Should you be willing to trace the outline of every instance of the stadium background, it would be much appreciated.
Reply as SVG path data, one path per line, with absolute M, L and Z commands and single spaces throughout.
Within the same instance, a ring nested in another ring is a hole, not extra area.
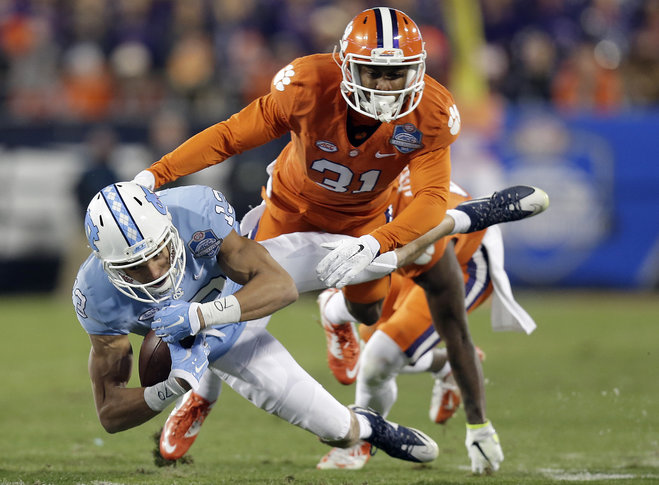
M 276 0 L 6 0 L 0 3 L 0 293 L 35 292 L 69 294 L 73 276 L 86 251 L 81 226 L 82 209 L 90 195 L 113 178 L 128 179 L 196 132 L 228 116 L 266 91 L 273 74 L 296 56 L 331 51 L 351 16 L 377 3 L 364 1 Z M 428 72 L 452 89 L 461 110 L 463 129 L 453 151 L 453 178 L 477 196 L 515 182 L 537 185 L 548 191 L 553 205 L 544 216 L 505 228 L 507 266 L 515 287 L 566 287 L 656 289 L 659 283 L 659 2 L 655 0 L 548 0 L 529 2 L 518 0 L 407 0 L 380 3 L 401 8 L 419 23 L 428 47 Z M 240 214 L 259 201 L 259 190 L 265 179 L 264 167 L 286 142 L 284 138 L 179 182 L 202 183 L 224 190 Z

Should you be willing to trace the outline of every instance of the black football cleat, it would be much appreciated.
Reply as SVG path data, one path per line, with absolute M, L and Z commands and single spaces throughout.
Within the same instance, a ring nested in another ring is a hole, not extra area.
M 454 208 L 467 214 L 472 223 L 465 233 L 476 232 L 496 224 L 521 220 L 538 214 L 546 210 L 549 205 L 549 197 L 543 190 L 530 186 L 519 185 L 510 187 L 493 193 L 491 196 L 479 198 L 463 202 Z

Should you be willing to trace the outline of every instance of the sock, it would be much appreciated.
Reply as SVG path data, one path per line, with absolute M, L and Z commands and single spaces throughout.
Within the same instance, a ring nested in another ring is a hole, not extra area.
M 407 365 L 401 369 L 400 373 L 405 373 L 409 374 L 425 372 L 429 371 L 431 366 L 433 362 L 433 352 L 426 352 L 413 364 Z
M 449 362 L 447 361 L 441 369 L 436 373 L 437 375 L 440 379 L 444 379 L 446 377 L 450 374 L 452 370 Z
M 471 225 L 471 220 L 469 216 L 464 212 L 460 210 L 453 209 L 449 209 L 446 213 L 455 220 L 455 226 L 449 235 L 455 235 L 453 234 L 463 233 L 468 230 Z
M 217 400 L 221 391 L 222 380 L 212 372 L 209 371 L 205 372 L 200 380 L 199 387 L 194 391 L 199 395 L 211 403 Z
M 369 438 L 372 434 L 372 430 L 369 420 L 364 416 L 359 414 L 355 414 L 359 423 L 360 430 L 359 433 L 359 438 L 363 440 Z
M 352 322 L 356 320 L 354 316 L 351 315 L 347 308 L 342 292 L 336 292 L 330 297 L 325 306 L 324 313 L 325 318 L 332 323 L 337 324 L 342 324 Z

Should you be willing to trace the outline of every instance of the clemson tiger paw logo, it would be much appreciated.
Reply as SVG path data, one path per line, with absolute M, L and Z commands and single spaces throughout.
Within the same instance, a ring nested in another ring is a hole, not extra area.
M 451 135 L 456 135 L 460 132 L 461 122 L 460 115 L 456 105 L 454 103 L 449 109 L 449 115 L 448 126 L 450 130 Z
M 273 85 L 274 83 L 276 89 L 280 91 L 284 91 L 285 87 L 290 84 L 292 76 L 296 75 L 294 69 L 293 71 L 293 66 L 290 64 L 280 70 L 275 76 L 273 80 Z

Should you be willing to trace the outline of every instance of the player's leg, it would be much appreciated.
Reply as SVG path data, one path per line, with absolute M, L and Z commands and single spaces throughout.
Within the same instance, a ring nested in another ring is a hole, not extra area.
M 241 395 L 262 409 L 315 434 L 323 441 L 333 446 L 348 447 L 362 439 L 380 448 L 391 456 L 410 461 L 430 461 L 436 457 L 437 451 L 435 442 L 419 431 L 389 423 L 378 414 L 359 408 L 351 410 L 342 405 L 305 371 L 297 363 L 283 346 L 262 327 L 246 325 L 245 329 L 233 347 L 223 356 L 213 362 L 209 368 L 216 373 Z
M 459 373 L 455 372 L 455 378 L 461 391 L 468 423 L 485 423 L 485 401 L 482 370 L 467 324 L 467 314 L 465 306 L 465 289 L 462 270 L 457 260 L 452 243 L 447 246 L 441 259 L 431 268 L 415 279 L 424 290 L 435 329 L 446 344 L 449 361 L 454 369 L 460 369 Z

